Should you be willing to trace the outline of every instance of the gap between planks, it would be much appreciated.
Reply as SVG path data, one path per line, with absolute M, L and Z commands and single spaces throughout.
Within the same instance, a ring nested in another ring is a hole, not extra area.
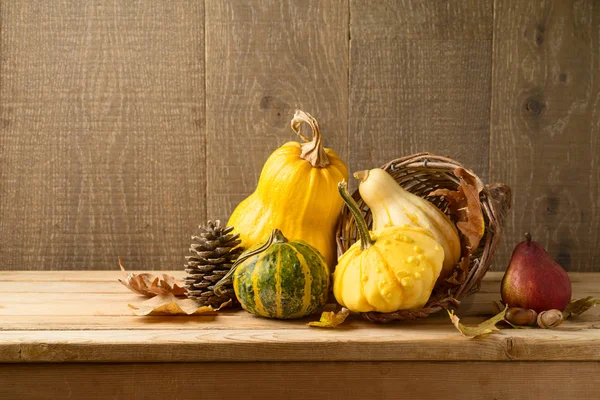
M 97 282 L 112 282 L 123 278 L 124 274 L 119 270 L 89 271 L 0 271 L 0 282 L 15 281 L 33 282 L 34 281 L 57 281 L 80 282 L 96 281 Z M 594 272 L 569 272 L 569 276 L 572 282 L 576 282 L 593 281 L 600 282 L 600 273 Z M 186 275 L 185 271 L 176 270 L 172 271 L 167 270 L 165 271 L 127 271 L 127 273 L 147 273 L 156 274 L 165 273 L 173 276 L 177 278 L 182 278 Z M 483 282 L 498 282 L 502 279 L 504 272 L 490 271 L 483 277 Z
M 104 281 L 72 281 L 68 280 L 56 281 L 27 281 L 23 280 L 7 281 L 0 281 L 0 293 L 61 293 L 88 294 L 127 295 L 131 293 L 115 279 Z M 571 279 L 575 290 L 581 292 L 589 292 L 591 295 L 600 291 L 600 280 L 595 280 L 596 277 L 589 276 L 588 279 Z M 481 284 L 478 293 L 494 293 L 498 294 L 500 291 L 500 280 L 484 280 Z

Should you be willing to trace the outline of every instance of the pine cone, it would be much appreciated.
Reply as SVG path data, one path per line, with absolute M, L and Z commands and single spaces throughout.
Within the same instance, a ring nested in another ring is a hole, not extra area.
M 226 282 L 221 288 L 222 292 L 218 297 L 213 291 L 214 285 L 225 276 L 244 249 L 237 247 L 241 242 L 238 234 L 232 234 L 233 227 L 222 227 L 219 220 L 213 221 L 208 221 L 207 225 L 199 225 L 199 236 L 192 236 L 193 242 L 190 247 L 190 251 L 193 255 L 186 257 L 187 261 L 184 269 L 188 274 L 185 279 L 185 286 L 188 290 L 187 296 L 197 302 L 202 306 L 210 306 L 217 308 L 232 299 L 232 303 L 237 303 L 232 281 Z

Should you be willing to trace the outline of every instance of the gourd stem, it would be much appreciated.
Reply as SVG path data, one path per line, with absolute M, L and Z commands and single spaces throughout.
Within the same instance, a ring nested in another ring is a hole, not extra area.
M 338 190 L 346 205 L 349 209 L 355 218 L 361 242 L 361 250 L 366 250 L 375 243 L 371 237 L 366 221 L 359 209 L 359 207 L 348 191 L 346 181 L 338 182 Z
M 280 230 L 274 229 L 271 233 L 268 240 L 262 245 L 258 248 L 252 251 L 244 253 L 239 257 L 228 272 L 222 279 L 217 282 L 213 288 L 213 292 L 218 296 L 222 295 L 221 286 L 227 282 L 234 273 L 238 266 L 243 262 L 249 258 L 258 254 L 266 250 L 274 243 L 282 243 L 287 242 L 287 238 L 285 238 Z
M 362 182 L 364 182 L 368 179 L 370 172 L 369 170 L 363 170 L 361 171 L 355 172 L 353 175 L 354 177 Z
M 273 235 L 273 243 L 286 243 L 289 241 L 288 240 L 279 229 L 274 229 L 271 234 L 272 237 Z
M 313 167 L 322 168 L 326 167 L 331 164 L 322 143 L 322 138 L 318 124 L 315 118 L 305 112 L 297 109 L 291 122 L 291 129 L 307 143 L 301 144 L 301 158 L 311 163 Z M 310 140 L 302 134 L 302 123 L 307 123 L 312 129 L 313 137 L 312 141 Z

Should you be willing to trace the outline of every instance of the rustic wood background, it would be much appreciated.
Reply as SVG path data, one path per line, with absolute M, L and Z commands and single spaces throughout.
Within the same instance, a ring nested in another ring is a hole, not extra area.
M 459 159 L 487 181 L 504 181 L 514 189 L 514 207 L 508 219 L 504 243 L 493 269 L 504 269 L 512 248 L 527 230 L 565 267 L 573 271 L 600 271 L 600 2 L 592 0 L 571 1 L 471 0 L 467 1 L 269 0 L 138 0 L 134 1 L 66 0 L 43 2 L 35 0 L 1 0 L 0 5 L 0 269 L 116 269 L 119 255 L 127 268 L 179 269 L 196 226 L 207 219 L 226 219 L 236 204 L 253 190 L 265 158 L 279 145 L 295 138 L 288 124 L 296 107 L 316 115 L 330 145 L 347 161 L 351 170 L 377 166 L 400 155 L 424 150 Z

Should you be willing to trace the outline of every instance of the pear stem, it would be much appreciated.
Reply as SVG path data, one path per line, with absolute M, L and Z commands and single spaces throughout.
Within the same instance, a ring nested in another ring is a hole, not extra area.
M 530 244 L 532 240 L 532 237 L 530 233 L 528 231 L 526 234 L 525 232 L 525 237 L 528 245 L 529 244 Z
M 359 209 L 359 207 L 348 191 L 346 181 L 338 182 L 338 190 L 340 194 L 346 205 L 349 209 L 355 218 L 361 242 L 361 250 L 365 250 L 372 246 L 376 242 L 372 239 L 365 220 L 362 214 Z

